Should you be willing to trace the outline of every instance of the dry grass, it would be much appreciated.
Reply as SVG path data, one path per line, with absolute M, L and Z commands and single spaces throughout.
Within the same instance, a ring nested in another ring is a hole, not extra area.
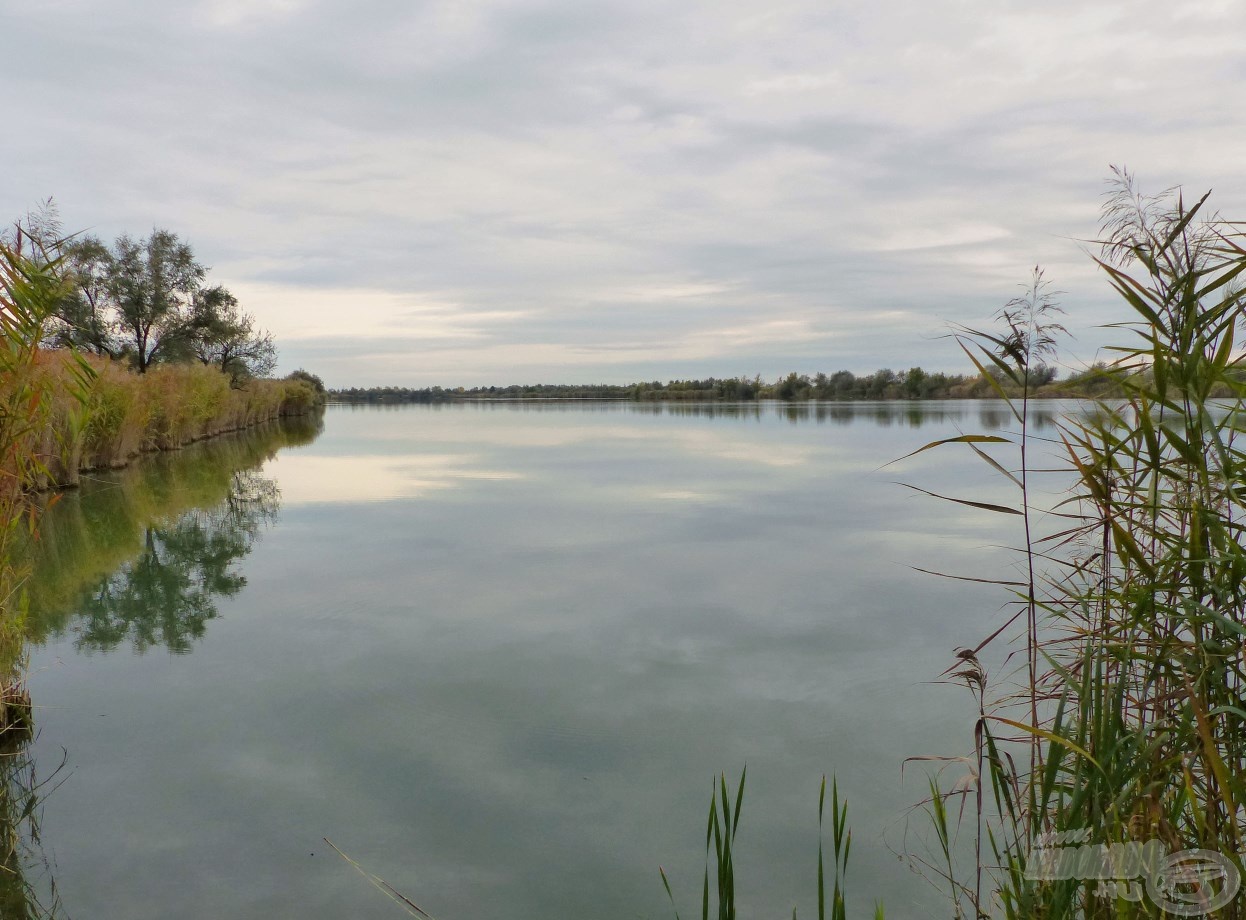
M 217 369 L 196 364 L 160 366 L 141 376 L 117 362 L 95 357 L 86 358 L 61 351 L 40 350 L 33 359 L 31 377 L 44 395 L 38 410 L 38 423 L 25 433 L 18 446 L 34 458 L 38 468 L 33 482 L 36 489 L 76 487 L 81 471 L 123 467 L 143 452 L 178 449 L 203 439 L 283 417 L 315 411 L 319 404 L 317 395 L 308 383 L 295 380 L 251 380 L 240 388 L 232 388 L 228 377 Z M 9 394 L 3 392 L 7 380 L 0 384 L 0 399 Z

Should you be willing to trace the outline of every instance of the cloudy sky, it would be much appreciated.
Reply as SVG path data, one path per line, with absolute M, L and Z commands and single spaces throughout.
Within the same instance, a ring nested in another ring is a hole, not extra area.
M 1092 360 L 1106 336 L 1095 327 L 1121 316 L 1078 240 L 1093 236 L 1109 163 L 1127 164 L 1152 191 L 1180 182 L 1190 193 L 1214 189 L 1213 201 L 1227 216 L 1246 217 L 1246 1 L 1016 2 L 1009 0 L 703 0 L 0 0 L 5 130 L 0 133 L 0 216 L 15 217 L 52 194 L 67 226 L 107 237 L 165 227 L 178 233 L 279 340 L 283 371 L 305 365 L 334 385 L 604 381 L 909 366 L 955 369 L 964 364 L 940 334 L 949 322 L 981 322 L 1020 290 L 1034 264 L 1043 264 L 1070 316 L 1069 362 Z

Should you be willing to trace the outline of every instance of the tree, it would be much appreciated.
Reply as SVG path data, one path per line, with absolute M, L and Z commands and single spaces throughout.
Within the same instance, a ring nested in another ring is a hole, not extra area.
M 51 304 L 43 321 L 39 339 L 56 347 L 72 347 L 96 353 L 110 353 L 110 325 L 102 312 L 103 302 L 101 287 L 109 254 L 107 248 L 94 237 L 66 237 L 55 200 L 50 197 L 41 201 L 10 229 L 0 230 L 0 243 L 24 251 L 31 265 L 50 272 L 61 282 L 59 294 Z
M 300 368 L 287 375 L 286 379 L 291 380 L 302 381 L 310 385 L 318 395 L 323 396 L 326 394 L 326 389 L 322 380 L 319 376 Z
M 807 398 L 810 387 L 810 382 L 808 377 L 804 375 L 799 375 L 795 372 L 791 372 L 788 376 L 779 382 L 776 389 L 776 394 L 779 399 L 788 400 Z
M 241 311 L 237 298 L 221 285 L 196 291 L 193 297 L 186 346 L 204 365 L 216 365 L 236 382 L 247 378 L 265 376 L 272 372 L 276 364 L 276 349 L 270 333 L 257 329 L 253 315 Z
M 193 299 L 205 276 L 207 269 L 195 260 L 191 248 L 170 231 L 156 229 L 147 239 L 136 241 L 125 235 L 117 239 L 108 262 L 105 288 L 114 308 L 123 350 L 130 355 L 136 369 L 143 374 L 156 361 L 180 346 L 184 347 L 193 330 L 190 315 Z
M 870 398 L 877 399 L 884 398 L 887 394 L 887 390 L 896 380 L 896 375 L 890 368 L 884 368 L 875 372 L 869 382 L 866 395 Z
M 111 312 L 107 288 L 112 257 L 107 247 L 96 237 L 87 236 L 66 241 L 61 246 L 63 256 L 62 269 L 71 287 L 56 309 L 52 321 L 49 338 L 55 347 L 74 347 L 79 350 L 112 357 L 120 356 L 122 349 Z
M 0 230 L 0 243 L 17 233 L 31 251 L 32 264 L 45 268 L 63 283 L 36 336 L 41 343 L 114 358 L 128 358 L 140 374 L 159 361 L 199 360 L 206 365 L 216 365 L 236 383 L 247 378 L 271 375 L 276 365 L 276 350 L 271 334 L 258 328 L 252 315 L 241 310 L 237 299 L 222 286 L 203 287 L 207 269 L 196 260 L 190 246 L 168 230 L 155 229 L 147 239 L 135 240 L 124 234 L 110 247 L 94 236 L 65 236 L 54 200 L 49 198 L 10 231 Z
M 1052 382 L 1056 379 L 1058 372 L 1057 368 L 1041 364 L 1039 364 L 1031 369 L 1029 379 L 1030 386 L 1035 389 L 1048 384 Z
M 857 383 L 855 376 L 852 372 L 845 370 L 840 370 L 833 373 L 829 379 L 829 385 L 833 398 L 844 399 L 854 397 Z
M 929 377 L 921 367 L 913 367 L 903 374 L 901 389 L 906 397 L 914 399 L 922 397 L 925 393 L 925 388 Z

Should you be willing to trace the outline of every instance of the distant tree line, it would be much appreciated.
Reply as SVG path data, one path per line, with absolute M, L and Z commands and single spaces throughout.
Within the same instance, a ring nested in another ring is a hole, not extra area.
M 521 399 L 596 399 L 730 401 L 773 399 L 788 401 L 817 400 L 864 400 L 990 398 L 998 395 L 997 383 L 979 375 L 951 375 L 915 367 L 901 372 L 885 369 L 859 376 L 847 370 L 811 375 L 792 373 L 768 383 L 759 376 L 642 382 L 623 385 L 601 384 L 549 384 L 445 388 L 438 386 L 425 388 L 383 387 L 335 389 L 328 392 L 330 400 L 345 402 L 429 403 L 459 400 Z M 1056 369 L 1042 366 L 1033 371 L 1030 386 L 1032 396 L 1073 395 L 1072 379 L 1067 383 L 1056 383 Z
M 154 229 L 149 236 L 137 239 L 123 234 L 109 244 L 91 235 L 64 236 L 54 202 L 50 199 L 20 225 L 38 260 L 54 265 L 64 282 L 63 291 L 46 325 L 43 344 L 124 361 L 141 375 L 158 363 L 195 361 L 221 369 L 236 382 L 272 374 L 278 357 L 271 334 L 259 328 L 255 319 L 224 286 L 208 282 L 208 268 L 197 260 L 190 245 L 168 230 Z

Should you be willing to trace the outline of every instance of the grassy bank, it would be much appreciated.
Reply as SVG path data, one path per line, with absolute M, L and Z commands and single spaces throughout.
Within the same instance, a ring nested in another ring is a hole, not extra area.
M 23 254 L 22 248 L 0 240 L 0 756 L 7 756 L 29 738 L 32 728 L 29 694 L 25 686 L 25 598 L 22 588 L 28 569 L 16 559 L 14 551 L 33 531 L 35 516 L 30 495 L 43 474 L 34 447 L 46 437 L 42 423 L 49 409 L 48 375 L 40 370 L 40 337 L 45 318 L 50 315 L 65 288 L 50 267 L 36 265 Z M 13 847 L 0 854 L 0 862 L 8 862 Z
M 302 380 L 252 380 L 239 387 L 231 386 L 230 378 L 213 367 L 191 364 L 157 366 L 145 374 L 136 374 L 117 361 L 96 357 L 81 357 L 65 351 L 40 351 L 31 365 L 31 384 L 45 394 L 38 408 L 37 423 L 17 447 L 35 459 L 35 489 L 76 487 L 81 471 L 123 467 L 144 452 L 175 450 L 197 441 L 284 417 L 309 414 L 320 409 L 321 399 L 310 384 Z

